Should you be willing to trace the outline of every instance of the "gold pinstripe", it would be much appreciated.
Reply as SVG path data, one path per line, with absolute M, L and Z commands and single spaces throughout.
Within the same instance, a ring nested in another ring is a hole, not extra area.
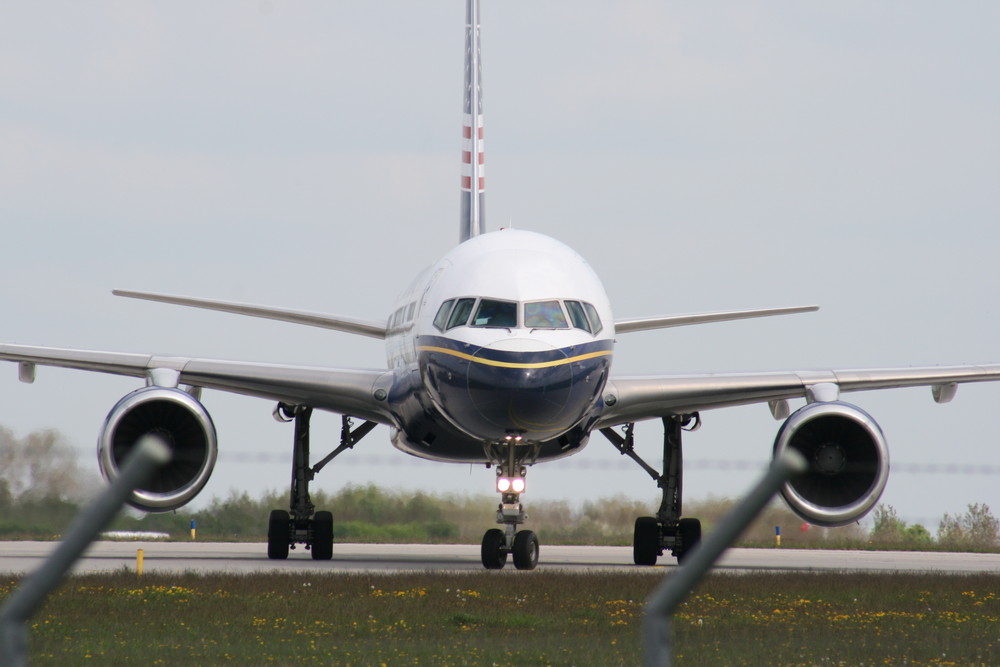
M 416 350 L 426 352 L 436 352 L 450 355 L 473 362 L 496 367 L 524 369 L 547 368 L 578 362 L 599 357 L 613 355 L 611 350 L 598 351 L 567 358 L 544 362 L 507 362 L 482 358 L 446 348 L 433 346 L 420 346 Z

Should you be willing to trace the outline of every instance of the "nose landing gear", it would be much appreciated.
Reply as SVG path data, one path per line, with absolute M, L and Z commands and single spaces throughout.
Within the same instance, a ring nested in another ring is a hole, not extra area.
M 505 498 L 497 512 L 497 522 L 503 524 L 504 529 L 494 528 L 486 531 L 482 540 L 481 551 L 482 563 L 486 569 L 497 570 L 504 568 L 510 553 L 515 567 L 520 570 L 533 570 L 537 565 L 540 551 L 539 540 L 532 530 L 517 530 L 517 526 L 527 520 L 527 515 L 520 504 L 516 502 L 516 494 L 504 494 Z M 510 496 L 514 496 L 514 502 L 509 504 Z M 516 506 L 508 509 L 504 508 L 511 505 Z
M 496 520 L 504 529 L 494 528 L 485 532 L 481 547 L 481 560 L 486 569 L 497 570 L 502 569 L 507 562 L 508 554 L 512 555 L 515 567 L 520 570 L 533 570 L 537 565 L 540 551 L 539 540 L 532 530 L 516 530 L 528 517 L 520 501 L 520 496 L 525 490 L 526 467 L 518 463 L 517 448 L 526 449 L 519 435 L 509 435 L 501 446 L 506 456 L 506 463 L 497 466 L 497 491 L 501 493 L 501 501 L 496 512 Z

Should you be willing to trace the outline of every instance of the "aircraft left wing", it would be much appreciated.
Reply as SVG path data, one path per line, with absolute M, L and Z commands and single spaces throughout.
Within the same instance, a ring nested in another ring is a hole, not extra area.
M 796 449 L 810 464 L 808 472 L 782 486 L 781 494 L 791 509 L 804 520 L 820 526 L 842 526 L 862 518 L 880 499 L 889 475 L 889 448 L 884 434 L 873 417 L 862 409 L 840 400 L 841 392 L 924 386 L 931 386 L 933 399 L 940 403 L 951 401 L 960 383 L 1000 380 L 1000 364 L 935 367 L 683 375 L 654 377 L 611 377 L 606 385 L 602 410 L 595 426 L 624 454 L 632 455 L 631 430 L 627 428 L 624 437 L 607 428 L 652 418 L 664 418 L 664 467 L 668 465 L 668 445 L 675 476 L 679 474 L 680 449 L 677 444 L 683 420 L 669 420 L 671 416 L 687 416 L 714 408 L 768 402 L 773 417 L 782 421 L 772 448 L 775 458 L 788 449 Z M 808 403 L 792 413 L 787 400 L 806 397 Z M 665 495 L 670 485 L 662 485 Z
M 931 367 L 749 373 L 614 377 L 610 378 L 605 391 L 605 406 L 598 424 L 599 428 L 630 422 L 738 405 L 769 402 L 776 419 L 788 415 L 781 412 L 780 401 L 798 398 L 809 398 L 821 401 L 835 400 L 840 391 L 847 392 L 919 386 L 931 386 L 935 401 L 943 403 L 951 400 L 959 383 L 1000 381 L 1000 364 Z
M 386 370 L 339 369 L 320 367 L 160 356 L 126 353 L 0 344 L 0 360 L 19 362 L 19 376 L 22 381 L 33 382 L 36 366 L 49 366 L 144 378 L 152 384 L 180 384 L 225 391 L 293 404 L 300 404 L 361 418 L 381 424 L 395 425 L 395 420 L 385 401 L 375 397 L 382 390 L 388 394 L 392 384 L 392 374 Z
M 819 310 L 817 305 L 760 309 L 688 314 L 620 320 L 615 320 L 615 331 L 620 334 L 632 332 L 718 322 L 812 312 Z

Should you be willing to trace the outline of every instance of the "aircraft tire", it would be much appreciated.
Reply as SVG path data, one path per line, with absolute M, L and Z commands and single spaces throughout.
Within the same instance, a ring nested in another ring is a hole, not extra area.
M 701 524 L 700 520 L 691 518 L 681 518 L 678 524 L 678 536 L 680 543 L 680 549 L 675 553 L 678 563 L 683 563 L 687 556 L 701 540 Z
M 659 535 L 659 526 L 655 517 L 640 517 L 635 520 L 633 546 L 633 557 L 635 565 L 645 565 L 650 566 L 655 565 L 660 552 Z
M 315 513 L 312 519 L 312 536 L 311 554 L 313 560 L 330 560 L 332 557 L 334 532 L 333 534 L 333 517 L 331 512 L 325 511 L 320 511 Z
M 267 551 L 269 559 L 276 560 L 283 560 L 288 558 L 291 531 L 290 526 L 290 517 L 288 512 L 284 510 L 272 510 L 269 514 Z
M 494 528 L 487 531 L 484 535 L 482 543 L 481 552 L 482 563 L 486 569 L 495 570 L 502 569 L 506 563 L 508 553 L 506 547 L 506 537 L 502 530 Z
M 513 560 L 515 567 L 519 570 L 533 570 L 537 565 L 540 551 L 538 538 L 534 532 L 529 530 L 523 530 L 516 533 L 512 549 Z

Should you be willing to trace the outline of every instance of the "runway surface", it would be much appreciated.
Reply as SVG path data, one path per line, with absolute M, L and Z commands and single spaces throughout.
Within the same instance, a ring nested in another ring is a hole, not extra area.
M 313 561 L 307 551 L 298 548 L 286 561 L 271 561 L 266 556 L 266 544 L 260 543 L 165 542 L 152 541 L 105 541 L 94 543 L 72 570 L 77 573 L 135 570 L 137 550 L 144 550 L 144 572 L 196 572 L 200 573 L 412 571 L 482 571 L 479 545 L 429 545 L 335 544 L 332 561 Z M 720 571 L 770 570 L 865 571 L 1000 573 L 1000 554 L 800 550 L 776 549 L 731 549 L 724 554 L 717 567 Z M 622 569 L 663 571 L 676 566 L 673 558 L 664 556 L 656 569 L 632 565 L 632 547 L 542 546 L 539 569 L 583 570 Z M 20 574 L 36 570 L 58 542 L 0 542 L 0 574 Z

